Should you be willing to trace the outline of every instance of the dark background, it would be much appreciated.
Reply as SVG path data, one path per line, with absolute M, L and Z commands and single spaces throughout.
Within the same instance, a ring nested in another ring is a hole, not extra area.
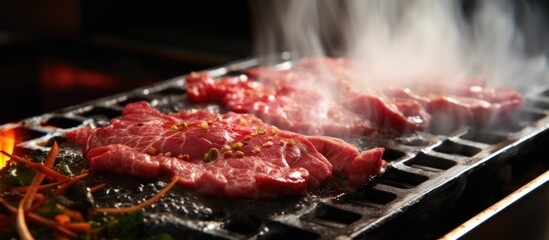
M 252 56 L 252 35 L 249 2 L 244 0 L 228 1 L 158 1 L 53 0 L 49 1 L 1 1 L 0 7 L 0 124 L 21 119 L 143 86 L 195 71 L 217 66 Z
M 281 10 L 280 6 L 291 0 L 237 0 L 225 1 L 203 0 L 198 1 L 62 0 L 24 0 L 20 1 L 0 1 L 0 124 L 21 119 L 140 87 L 195 71 L 201 70 L 256 56 L 254 50 L 262 47 L 254 46 L 255 39 L 265 35 L 260 33 L 274 33 L 266 37 L 278 47 L 273 52 L 289 50 L 283 40 L 282 23 L 262 24 L 262 20 Z M 540 37 L 525 39 L 528 53 L 536 54 L 547 49 L 549 32 L 540 30 L 546 29 L 549 23 L 546 18 L 547 1 L 529 0 L 512 0 L 515 4 L 515 20 L 525 34 Z M 319 17 L 320 24 L 332 26 L 336 31 L 321 36 L 326 53 L 333 55 L 346 50 L 338 38 L 344 30 L 345 16 L 343 11 L 342 15 Z M 466 16 L 475 10 L 478 0 L 459 0 Z M 340 0 L 340 5 L 344 6 L 346 1 Z

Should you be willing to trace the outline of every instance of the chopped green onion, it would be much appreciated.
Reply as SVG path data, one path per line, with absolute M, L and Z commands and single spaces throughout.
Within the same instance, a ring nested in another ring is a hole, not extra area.
M 211 162 L 217 160 L 219 158 L 220 154 L 220 150 L 214 147 L 215 148 L 210 148 L 210 150 L 206 153 L 204 154 L 203 159 L 203 160 L 207 162 Z

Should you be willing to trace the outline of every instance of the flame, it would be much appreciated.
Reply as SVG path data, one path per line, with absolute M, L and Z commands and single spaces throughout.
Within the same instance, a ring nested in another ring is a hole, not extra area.
M 2 150 L 8 153 L 13 153 L 13 151 L 15 143 L 15 136 L 14 131 L 10 130 L 6 130 L 8 131 L 4 131 L 0 132 L 0 150 Z M 7 165 L 7 161 L 11 158 L 3 154 L 0 154 L 0 169 L 1 169 Z

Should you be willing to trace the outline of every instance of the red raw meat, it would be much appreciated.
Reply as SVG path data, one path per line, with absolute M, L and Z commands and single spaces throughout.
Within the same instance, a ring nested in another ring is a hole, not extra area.
M 459 121 L 473 123 L 492 123 L 509 117 L 522 105 L 522 96 L 517 92 L 513 90 L 505 88 L 487 88 L 484 81 L 475 78 L 465 82 L 459 86 L 447 87 L 431 85 L 428 93 L 416 93 L 409 89 L 405 88 L 390 88 L 386 90 L 387 95 L 402 99 L 411 99 L 420 102 L 426 109 L 430 113 L 434 115 L 444 114 L 449 116 L 453 119 Z
M 351 136 L 363 136 L 372 132 L 372 127 L 369 121 L 354 113 L 343 108 L 333 100 L 317 90 L 313 90 L 299 87 L 294 84 L 289 84 L 289 79 L 272 77 L 268 82 L 251 81 L 245 76 L 222 78 L 218 80 L 206 73 L 192 73 L 186 79 L 186 87 L 188 94 L 188 100 L 195 103 L 209 103 L 213 102 L 223 104 L 233 111 L 241 113 L 252 113 L 266 122 L 284 129 L 310 135 Z M 280 73 L 284 76 L 293 78 L 298 75 Z
M 84 128 L 67 133 L 68 140 L 83 145 L 83 154 L 93 170 L 118 174 L 126 174 L 150 179 L 162 174 L 179 177 L 180 185 L 196 189 L 199 194 L 230 197 L 268 198 L 288 195 L 305 194 L 308 189 L 315 188 L 332 176 L 332 171 L 348 178 L 351 185 L 360 185 L 365 183 L 370 176 L 380 173 L 385 162 L 380 158 L 384 149 L 378 148 L 361 152 L 352 145 L 335 138 L 318 136 L 312 137 L 278 129 L 249 114 L 240 114 L 232 112 L 225 114 L 215 114 L 202 110 L 185 111 L 167 115 L 161 113 L 145 102 L 130 103 L 124 108 L 122 119 L 112 119 L 112 125 L 98 129 Z
M 310 135 L 351 136 L 367 135 L 380 130 L 391 130 L 400 133 L 428 128 L 433 116 L 447 115 L 458 122 L 481 123 L 490 122 L 510 116 L 523 103 L 519 93 L 510 89 L 500 88 L 491 89 L 486 87 L 483 79 L 473 78 L 457 86 L 447 86 L 434 82 L 415 83 L 417 87 L 409 88 L 405 86 L 390 87 L 374 92 L 357 90 L 353 86 L 360 76 L 353 72 L 353 68 L 367 69 L 363 63 L 343 58 L 312 57 L 297 61 L 295 69 L 278 69 L 274 67 L 262 67 L 247 69 L 246 74 L 238 77 L 223 77 L 216 79 L 205 73 L 193 73 L 186 78 L 186 85 L 190 101 L 199 103 L 214 102 L 221 104 L 236 112 L 253 113 L 267 122 L 286 129 Z
M 364 94 L 361 94 L 341 100 L 340 104 L 347 109 L 360 114 L 373 122 L 375 122 L 378 127 L 383 127 L 392 129 L 401 132 L 415 131 L 424 129 L 429 125 L 430 116 L 419 102 L 412 100 L 398 99 L 386 100 L 380 97 Z

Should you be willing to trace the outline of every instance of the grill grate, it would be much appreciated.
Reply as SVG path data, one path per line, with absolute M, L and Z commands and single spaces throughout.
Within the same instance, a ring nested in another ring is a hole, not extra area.
M 412 134 L 394 139 L 348 139 L 361 148 L 381 145 L 387 149 L 383 157 L 391 163 L 383 176 L 371 179 L 370 183 L 353 191 L 345 188 L 344 179 L 332 178 L 325 186 L 302 197 L 290 197 L 272 200 L 260 200 L 240 199 L 234 200 L 203 198 L 186 189 L 177 188 L 151 207 L 146 208 L 148 231 L 162 230 L 192 239 L 201 238 L 238 239 L 280 239 L 289 237 L 303 239 L 332 239 L 340 237 L 381 237 L 390 224 L 407 224 L 406 220 L 421 214 L 422 208 L 459 194 L 465 177 L 487 166 L 495 165 L 514 156 L 519 152 L 528 150 L 529 144 L 546 135 L 549 124 L 549 89 L 530 97 L 527 102 L 531 104 L 524 108 L 510 121 L 491 127 L 473 126 L 454 126 L 449 128 L 435 122 L 428 131 Z M 111 118 L 120 117 L 123 106 L 135 101 L 148 101 L 153 106 L 166 113 L 193 107 L 205 107 L 213 111 L 224 111 L 216 105 L 192 105 L 187 102 L 183 85 L 183 77 L 178 77 L 147 87 L 138 89 L 27 119 L 15 124 L 7 124 L 1 128 L 13 128 L 17 136 L 16 153 L 47 149 L 55 140 L 62 143 L 61 158 L 70 163 L 73 168 L 86 166 L 78 148 L 65 142 L 63 135 L 66 131 L 85 125 L 106 126 Z M 93 175 L 90 181 L 109 182 L 110 186 L 98 192 L 96 197 L 101 206 L 116 206 L 140 201 L 156 193 L 166 183 L 162 179 L 155 182 L 148 183 L 129 177 Z M 218 76 L 237 73 L 258 63 L 255 59 L 236 63 L 209 70 L 212 75 Z

